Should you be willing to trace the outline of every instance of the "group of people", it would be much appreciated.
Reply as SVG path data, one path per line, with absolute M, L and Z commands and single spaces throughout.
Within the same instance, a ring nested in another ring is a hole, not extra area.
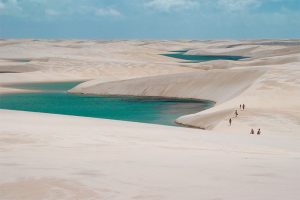
M 240 104 L 240 110 L 245 110 L 245 104 Z M 234 113 L 235 114 L 235 118 L 239 117 L 238 116 L 238 112 L 236 109 Z M 230 118 L 229 121 L 229 126 L 231 126 L 232 122 L 232 118 Z
M 240 104 L 240 110 L 243 110 L 244 112 L 245 108 L 245 104 Z M 235 110 L 234 115 L 235 113 L 235 118 L 239 117 L 238 116 L 238 110 Z M 250 132 L 250 134 L 254 134 L 255 133 L 253 127 Z M 232 118 L 230 118 L 229 121 L 229 126 L 231 126 L 232 122 Z M 261 133 L 260 127 L 257 132 L 257 135 L 260 135 Z
M 261 133 L 260 127 L 257 132 L 257 135 L 260 135 Z M 254 134 L 254 129 L 252 128 L 250 132 L 250 134 Z
M 240 110 L 245 110 L 245 104 L 240 104 Z

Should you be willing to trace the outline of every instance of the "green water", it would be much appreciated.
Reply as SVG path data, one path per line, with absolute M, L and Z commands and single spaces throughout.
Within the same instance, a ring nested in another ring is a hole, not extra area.
M 131 97 L 119 97 L 91 96 L 70 94 L 65 92 L 79 83 L 77 82 L 71 82 L 67 83 L 50 83 L 28 84 L 10 86 L 16 88 L 42 90 L 44 91 L 40 93 L 11 94 L 0 95 L 0 108 L 7 109 L 60 114 L 82 116 L 130 121 L 168 125 L 176 125 L 174 121 L 180 116 L 201 111 L 211 107 L 215 103 L 208 101 L 185 100 L 173 99 L 162 99 Z
M 189 50 L 178 50 L 176 51 L 170 51 L 170 53 L 165 54 L 161 54 L 161 55 L 170 57 L 184 60 L 186 62 L 191 62 L 193 63 L 202 62 L 216 60 L 238 60 L 246 58 L 247 57 L 237 56 L 219 55 L 189 55 L 185 53 Z

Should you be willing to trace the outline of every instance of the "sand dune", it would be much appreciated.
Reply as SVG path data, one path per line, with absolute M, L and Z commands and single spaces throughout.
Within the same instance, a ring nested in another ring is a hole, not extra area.
M 22 200 L 59 199 L 63 200 L 84 199 L 96 200 L 101 199 L 162 199 L 171 200 L 194 199 L 215 199 L 246 200 L 269 199 L 279 200 L 284 199 L 297 199 L 300 193 L 297 189 L 300 178 L 298 174 L 300 153 L 299 144 L 299 135 L 294 135 L 288 132 L 281 135 L 266 134 L 259 136 L 254 136 L 234 130 L 226 131 L 222 134 L 193 129 L 100 119 L 14 111 L 0 110 L 0 144 L 1 150 L 0 175 L 0 198 L 7 200 L 18 199 Z
M 235 70 L 214 70 L 207 72 L 201 72 L 185 73 L 169 75 L 164 75 L 146 78 L 141 78 L 119 81 L 102 83 L 82 88 L 80 84 L 69 92 L 74 92 L 101 95 L 121 95 L 144 96 L 169 97 L 179 98 L 208 99 L 220 103 L 228 100 L 238 95 L 250 86 L 265 72 L 262 70 L 251 70 L 237 69 Z

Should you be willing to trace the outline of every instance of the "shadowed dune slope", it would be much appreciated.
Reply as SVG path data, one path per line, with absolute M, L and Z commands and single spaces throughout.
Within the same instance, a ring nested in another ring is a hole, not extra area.
M 217 104 L 233 98 L 242 92 L 247 88 L 258 78 L 265 72 L 262 70 L 237 69 L 233 70 L 215 70 L 204 72 L 187 73 L 157 76 L 153 77 L 132 79 L 126 80 L 102 83 L 85 87 L 78 85 L 69 92 L 76 93 L 103 95 L 121 95 L 144 96 L 167 97 L 182 98 L 205 99 L 215 101 Z
M 36 67 L 32 65 L 8 65 L 4 66 L 0 66 L 0 73 L 18 73 L 31 72 L 36 71 Z

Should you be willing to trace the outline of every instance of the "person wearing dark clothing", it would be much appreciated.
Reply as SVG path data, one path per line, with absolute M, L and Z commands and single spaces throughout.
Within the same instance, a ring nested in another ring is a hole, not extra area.
M 261 134 L 261 130 L 259 129 L 258 128 L 257 135 L 260 135 Z
M 243 110 L 245 110 L 245 104 L 243 104 L 242 107 Z
M 239 116 L 238 115 L 238 113 L 236 109 L 235 111 L 235 117 Z
M 254 134 L 254 130 L 252 128 L 250 134 Z
M 240 110 L 242 110 L 242 105 L 240 103 Z
M 232 120 L 230 117 L 229 122 L 230 127 L 231 126 Z

